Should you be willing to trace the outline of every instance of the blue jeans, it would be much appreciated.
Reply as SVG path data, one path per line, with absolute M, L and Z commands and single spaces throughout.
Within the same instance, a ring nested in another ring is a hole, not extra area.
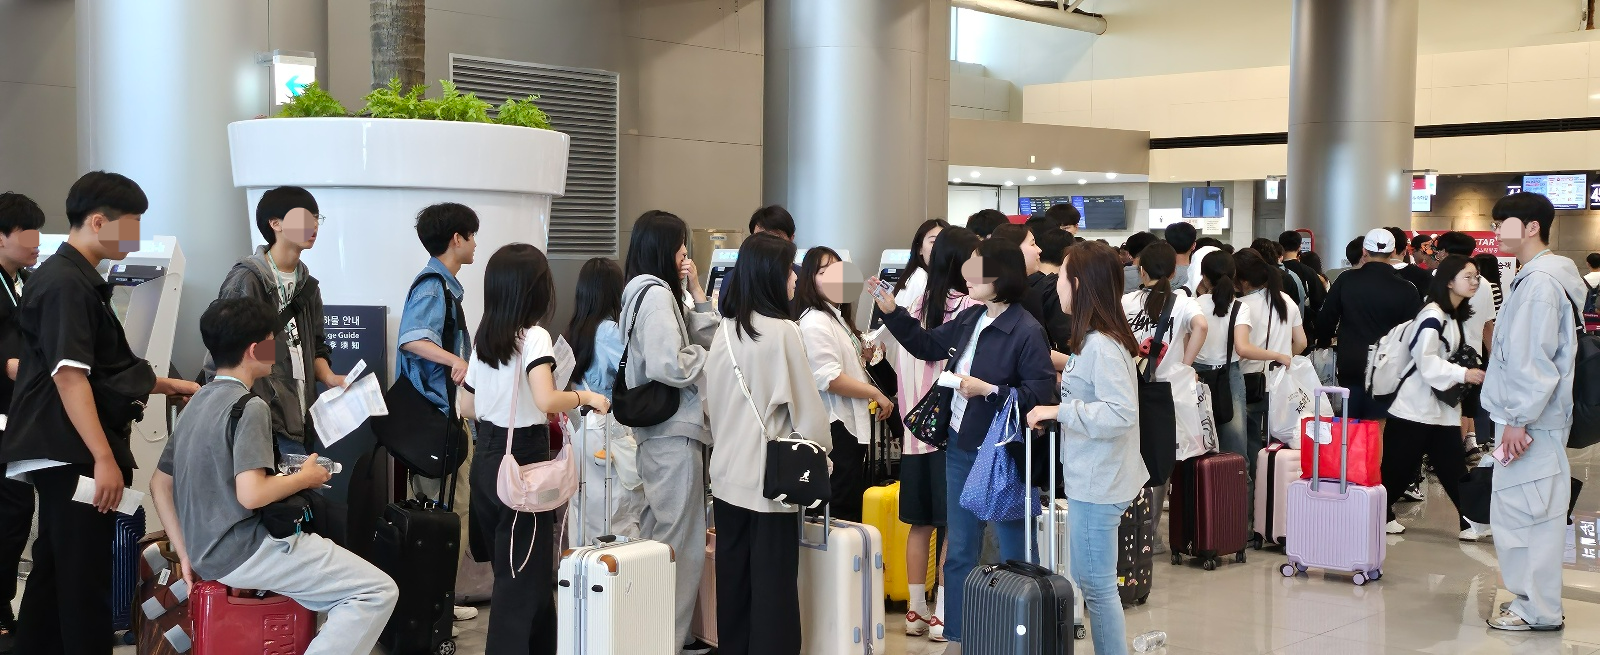
M 1126 655 L 1128 649 L 1124 613 L 1119 593 L 1117 576 L 1118 530 L 1122 515 L 1131 503 L 1099 504 L 1069 499 L 1068 515 L 1071 544 L 1072 575 L 1082 591 L 1087 608 L 1087 617 L 1091 627 L 1094 650 L 1097 655 Z
M 1255 451 L 1249 450 L 1246 429 L 1246 419 L 1247 411 L 1244 399 L 1244 388 L 1243 375 L 1237 362 L 1227 364 L 1233 412 L 1233 419 L 1226 423 L 1216 425 L 1219 451 L 1239 454 L 1249 462 L 1254 462 Z
M 970 511 L 960 505 L 960 496 L 977 455 L 977 451 L 967 451 L 955 445 L 956 436 L 952 430 L 951 442 L 946 452 L 946 485 L 948 552 L 944 567 L 945 593 L 945 637 L 952 642 L 960 642 L 962 601 L 965 580 L 978 561 L 985 522 L 980 520 Z M 1001 561 L 1024 560 L 1025 539 L 1031 538 L 1031 531 L 1026 528 L 1027 520 L 995 522 L 994 529 L 999 540 Z M 1116 593 L 1114 563 L 1112 559 L 1113 597 Z M 1113 550 L 1116 523 L 1113 522 Z

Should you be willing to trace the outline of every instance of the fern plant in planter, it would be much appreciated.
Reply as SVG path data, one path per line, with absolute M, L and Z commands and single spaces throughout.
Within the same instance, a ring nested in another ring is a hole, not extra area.
M 499 108 L 495 121 L 500 124 L 550 130 L 552 128 L 547 115 L 533 103 L 539 96 L 528 96 L 522 101 L 509 97 Z
M 365 105 L 357 115 L 372 118 L 427 120 L 488 123 L 552 130 L 548 115 L 533 103 L 537 96 L 529 96 L 523 99 L 507 99 L 498 109 L 492 120 L 488 113 L 494 106 L 470 93 L 463 94 L 451 81 L 441 80 L 442 95 L 437 98 L 426 98 L 427 85 L 415 85 L 406 91 L 398 78 L 394 78 L 384 87 L 375 89 L 364 97 Z M 285 104 L 277 116 L 282 117 L 343 117 L 352 115 L 338 101 L 313 82 L 300 94 Z
M 301 93 L 284 104 L 277 116 L 282 117 L 343 117 L 350 115 L 343 105 L 329 93 L 319 87 L 318 83 L 314 82 L 304 87 Z
M 453 83 L 447 80 L 441 80 L 442 94 L 440 98 L 422 100 L 423 117 L 445 121 L 489 123 L 488 111 L 493 105 L 478 98 L 472 93 L 461 94 Z
M 371 118 L 423 119 L 423 96 L 428 85 L 415 85 L 408 91 L 402 92 L 402 85 L 398 78 L 393 78 L 386 87 L 373 90 L 365 98 L 365 106 L 360 114 Z

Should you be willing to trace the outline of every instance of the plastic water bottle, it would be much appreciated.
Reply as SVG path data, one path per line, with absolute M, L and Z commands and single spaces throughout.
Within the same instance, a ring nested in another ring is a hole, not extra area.
M 1134 638 L 1133 643 L 1133 649 L 1139 653 L 1151 652 L 1162 648 L 1166 645 L 1167 635 L 1164 631 L 1154 630 L 1141 634 Z
M 287 474 L 297 473 L 309 456 L 296 454 L 283 454 L 279 467 L 280 472 Z M 337 462 L 318 455 L 317 463 L 324 468 L 331 474 L 339 474 L 343 467 Z

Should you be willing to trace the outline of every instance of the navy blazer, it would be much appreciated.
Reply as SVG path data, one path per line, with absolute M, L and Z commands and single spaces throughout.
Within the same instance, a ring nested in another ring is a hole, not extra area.
M 999 387 L 997 394 L 969 399 L 955 445 L 967 451 L 976 450 L 983 442 L 993 418 L 1011 389 L 1017 390 L 1018 410 L 1025 416 L 1034 406 L 1058 404 L 1057 376 L 1051 358 L 1051 349 L 1045 329 L 1021 304 L 1012 304 L 978 336 L 969 375 Z M 925 361 L 939 361 L 956 358 L 965 347 L 986 307 L 979 305 L 964 310 L 949 321 L 931 330 L 926 329 L 902 307 L 884 317 L 884 323 L 908 353 Z M 921 399 L 901 399 L 913 403 Z

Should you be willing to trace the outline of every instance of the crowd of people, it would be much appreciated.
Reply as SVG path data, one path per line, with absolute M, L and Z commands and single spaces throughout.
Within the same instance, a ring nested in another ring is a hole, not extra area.
M 1121 516 L 1152 479 L 1140 451 L 1140 375 L 1146 366 L 1178 396 L 1206 385 L 1219 390 L 1215 448 L 1250 459 L 1268 444 L 1266 372 L 1330 348 L 1336 383 L 1351 390 L 1350 417 L 1383 422 L 1383 483 L 1390 491 L 1390 534 L 1406 530 L 1391 512 L 1429 465 L 1452 502 L 1479 434 L 1503 447 L 1492 510 L 1503 579 L 1515 597 L 1489 623 L 1500 630 L 1547 630 L 1561 627 L 1560 581 L 1575 340 L 1588 287 L 1571 260 L 1549 253 L 1553 208 L 1543 196 L 1519 192 L 1494 205 L 1501 250 L 1522 264 L 1512 281 L 1461 232 L 1413 243 L 1398 229 L 1376 229 L 1348 245 L 1349 268 L 1327 272 L 1296 231 L 1236 249 L 1181 223 L 1113 245 L 1076 236 L 1078 211 L 1060 204 L 1017 225 L 992 209 L 970 216 L 964 226 L 928 219 L 911 235 L 910 262 L 892 287 L 868 279 L 876 307 L 851 307 L 840 253 L 814 246 L 796 264 L 796 220 L 780 206 L 759 209 L 714 308 L 687 249 L 690 229 L 672 213 L 650 210 L 634 223 L 624 265 L 602 258 L 585 262 L 573 291 L 575 313 L 562 334 L 576 364 L 571 384 L 557 386 L 557 343 L 547 325 L 559 292 L 544 253 L 529 244 L 504 245 L 484 265 L 482 316 L 474 329 L 460 310 L 467 293 L 457 275 L 476 260 L 478 217 L 454 202 L 430 206 L 416 216 L 417 236 L 430 255 L 409 291 L 400 320 L 396 373 L 438 410 L 474 421 L 475 455 L 466 465 L 470 554 L 494 571 L 487 653 L 555 653 L 558 630 L 553 589 L 561 513 L 519 513 L 494 493 L 503 452 L 524 466 L 551 458 L 549 417 L 585 408 L 605 443 L 577 442 L 586 480 L 597 481 L 607 460 L 622 470 L 606 496 L 588 498 L 582 535 L 604 531 L 663 542 L 676 553 L 673 642 L 689 655 L 710 649 L 690 633 L 705 562 L 707 515 L 717 525 L 717 621 L 724 654 L 800 652 L 798 509 L 763 493 L 764 441 L 793 432 L 829 450 L 833 516 L 861 521 L 868 455 L 888 418 L 905 420 L 947 371 L 954 378 L 944 447 L 904 437 L 898 515 L 909 526 L 907 635 L 961 642 L 964 580 L 979 562 L 985 529 L 994 532 L 1002 560 L 1020 560 L 1034 532 L 1027 520 L 985 522 L 960 499 L 995 416 L 1011 402 L 1027 426 L 1059 425 L 1061 488 L 1068 502 L 1073 578 L 1082 589 L 1096 653 L 1128 651 L 1116 574 Z M 132 404 L 154 393 L 189 398 L 150 483 L 153 501 L 187 578 L 280 593 L 328 616 L 309 653 L 368 652 L 397 604 L 398 590 L 390 576 L 322 535 L 272 535 L 259 510 L 329 481 L 308 409 L 318 385 L 340 386 L 322 330 L 320 285 L 302 260 L 323 221 L 311 192 L 288 186 L 263 193 L 254 220 L 266 244 L 239 261 L 199 320 L 209 359 L 205 385 L 161 377 L 131 352 L 96 265 L 125 257 L 149 203 L 136 182 L 97 171 L 74 183 L 67 200 L 69 239 L 33 274 L 44 213 L 25 196 L 0 194 L 0 265 L 8 302 L 0 302 L 0 406 L 8 417 L 0 447 L 8 478 L 0 484 L 0 567 L 15 567 L 37 496 L 39 536 L 18 623 L 0 600 L 0 626 L 23 653 L 109 653 L 112 516 L 136 464 L 128 446 Z M 1372 395 L 1365 379 L 1371 347 L 1406 320 L 1414 368 L 1391 398 Z M 612 416 L 612 388 L 676 388 L 677 405 L 654 425 L 624 430 Z M 1175 438 L 1181 458 L 1206 451 L 1185 448 L 1204 427 L 1180 417 Z M 444 493 L 436 481 L 413 474 L 411 493 L 429 499 Z M 885 330 L 860 333 L 851 311 L 875 311 Z M 1487 538 L 1491 528 L 1461 518 L 1461 540 Z M 944 535 L 934 580 L 925 576 L 935 530 Z M 277 475 L 284 454 L 311 455 L 296 473 Z M 80 477 L 92 480 L 93 504 L 72 502 Z M 887 363 L 897 383 L 882 389 L 870 370 Z

